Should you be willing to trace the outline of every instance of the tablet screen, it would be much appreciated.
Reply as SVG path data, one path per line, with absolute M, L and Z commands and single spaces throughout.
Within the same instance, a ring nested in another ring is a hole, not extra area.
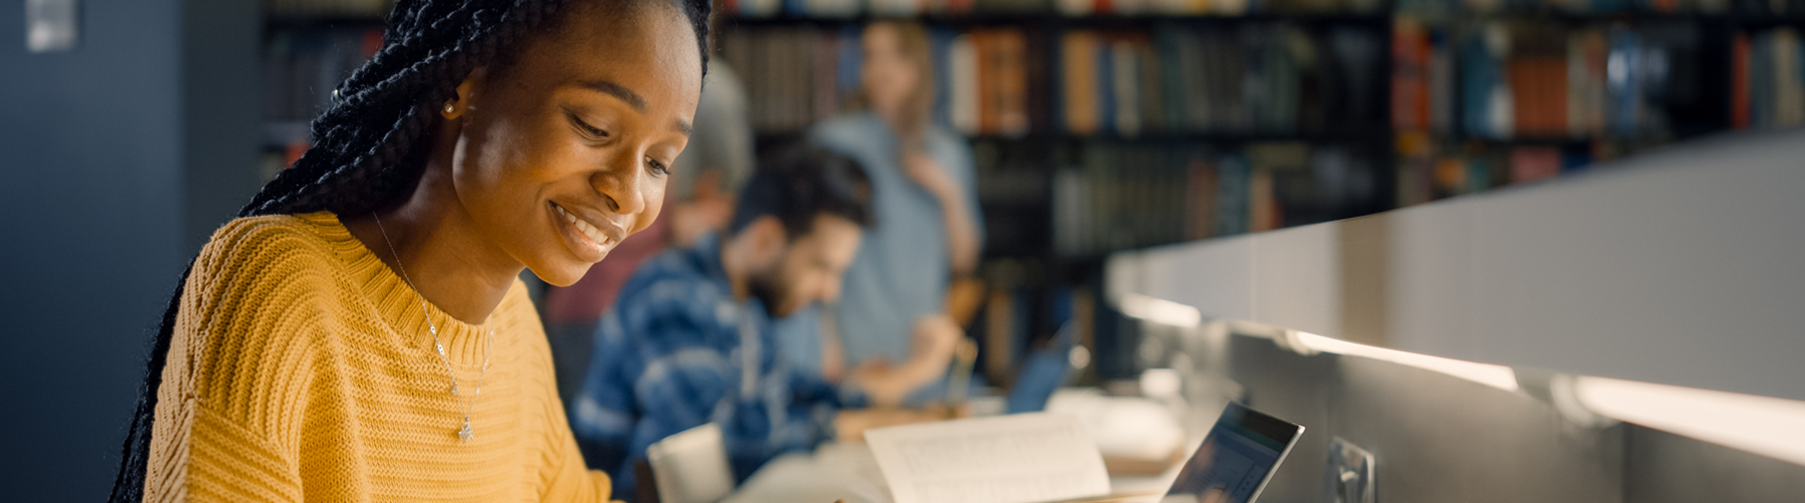
M 1256 498 L 1304 428 L 1294 424 L 1230 403 L 1201 446 L 1185 465 L 1162 503 L 1250 503 Z

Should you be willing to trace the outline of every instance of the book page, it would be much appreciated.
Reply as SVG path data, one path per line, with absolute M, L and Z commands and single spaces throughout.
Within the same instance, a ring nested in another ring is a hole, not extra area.
M 1033 503 L 1103 496 L 1110 491 L 1108 476 L 1099 452 L 1082 424 L 1073 416 L 1054 414 L 1021 414 L 881 428 L 866 432 L 866 438 L 897 503 Z

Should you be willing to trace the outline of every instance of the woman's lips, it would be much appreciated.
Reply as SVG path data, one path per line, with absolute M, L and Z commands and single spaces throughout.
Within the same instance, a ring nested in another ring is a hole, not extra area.
M 554 203 L 552 205 L 557 215 L 564 220 L 564 225 L 567 229 L 566 233 L 572 237 L 580 249 L 576 251 L 590 261 L 599 261 L 618 242 L 608 234 L 582 218 Z

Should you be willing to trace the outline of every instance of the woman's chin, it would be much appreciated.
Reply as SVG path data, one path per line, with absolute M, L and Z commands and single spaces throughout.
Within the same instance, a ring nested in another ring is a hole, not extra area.
M 536 277 L 548 284 L 559 287 L 569 287 L 582 279 L 593 265 L 589 263 L 572 262 L 548 267 L 527 267 Z

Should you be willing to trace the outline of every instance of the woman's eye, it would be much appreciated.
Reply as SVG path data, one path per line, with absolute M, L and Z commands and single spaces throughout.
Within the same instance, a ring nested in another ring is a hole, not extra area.
M 589 124 L 577 116 L 575 113 L 567 112 L 570 122 L 583 133 L 598 139 L 605 139 L 609 137 L 608 132 Z
M 661 176 L 669 174 L 669 168 L 663 163 L 657 160 L 648 157 L 647 162 L 653 172 Z
M 588 134 L 600 138 L 606 138 L 609 136 L 607 132 L 586 123 L 578 122 L 579 126 Z

